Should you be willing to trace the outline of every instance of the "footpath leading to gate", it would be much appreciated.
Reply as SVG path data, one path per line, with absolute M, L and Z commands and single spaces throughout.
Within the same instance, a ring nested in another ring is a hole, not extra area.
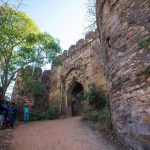
M 17 126 L 13 132 L 13 137 L 10 146 L 10 150 L 115 150 L 114 146 L 104 140 L 104 139 L 101 135 L 97 135 L 86 123 L 82 122 L 80 117 L 72 117 L 74 118 L 69 118 L 65 119 L 50 121 L 45 121 L 31 122 L 27 124 L 24 124 Z

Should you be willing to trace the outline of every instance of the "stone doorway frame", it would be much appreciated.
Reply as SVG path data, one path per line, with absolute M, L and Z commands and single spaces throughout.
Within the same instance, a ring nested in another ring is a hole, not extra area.
M 75 82 L 76 82 L 80 83 L 83 87 L 84 92 L 86 89 L 86 83 L 85 79 L 86 67 L 84 66 L 79 66 L 77 67 L 70 67 L 65 73 L 64 75 L 62 72 L 61 81 L 61 106 L 60 111 L 62 115 L 66 117 L 70 117 L 72 116 L 70 112 L 71 112 L 68 108 L 68 100 L 70 95 L 69 91 L 70 93 L 71 90 L 69 90 L 71 86 L 72 88 L 72 91 L 75 86 Z
M 73 80 L 69 85 L 67 89 L 66 90 L 66 97 L 65 95 L 66 103 L 66 117 L 68 117 L 73 116 L 72 111 L 72 104 L 73 100 L 72 102 L 73 97 L 72 93 L 74 89 L 77 85 L 77 84 L 81 84 L 82 85 L 83 89 L 83 93 L 84 91 L 84 87 L 83 83 L 81 83 L 81 82 L 77 80 Z

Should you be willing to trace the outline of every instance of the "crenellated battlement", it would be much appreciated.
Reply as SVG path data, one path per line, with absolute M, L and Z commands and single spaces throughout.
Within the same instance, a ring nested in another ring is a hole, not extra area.
M 88 33 L 85 37 L 85 39 L 79 39 L 75 45 L 71 45 L 69 49 L 68 50 L 64 50 L 63 54 L 58 57 L 62 60 L 62 61 L 69 57 L 77 51 L 79 50 L 90 43 L 97 38 L 100 38 L 98 37 L 99 35 L 99 34 L 97 30 L 97 29 L 94 31 L 92 31 Z

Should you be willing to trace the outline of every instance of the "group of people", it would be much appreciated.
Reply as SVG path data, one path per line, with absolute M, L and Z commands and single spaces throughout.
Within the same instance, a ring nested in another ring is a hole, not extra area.
M 16 120 L 18 111 L 16 106 L 15 102 L 11 101 L 7 101 L 4 99 L 0 99 L 0 129 L 2 129 L 8 127 L 13 127 Z M 23 118 L 24 122 L 29 122 L 29 109 L 28 105 L 24 105 L 23 110 Z
M 11 101 L 12 102 L 9 102 L 4 99 L 0 99 L 0 129 L 2 129 L 8 127 L 13 127 L 16 120 L 17 112 L 17 108 L 15 102 Z

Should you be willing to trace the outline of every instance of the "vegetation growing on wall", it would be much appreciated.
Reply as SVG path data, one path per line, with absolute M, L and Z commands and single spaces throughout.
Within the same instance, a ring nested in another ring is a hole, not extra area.
M 83 94 L 82 95 L 82 92 L 80 96 L 83 101 L 87 101 L 88 102 L 90 106 L 89 109 L 85 110 L 82 116 L 83 120 L 88 120 L 92 122 L 97 122 L 95 123 L 99 124 L 105 128 L 110 129 L 111 127 L 110 110 L 108 102 L 105 96 L 101 95 L 98 89 L 95 88 L 97 87 L 93 87 L 88 90 L 90 91 L 88 91 Z
M 97 90 L 95 86 L 91 88 L 90 89 L 89 91 L 85 93 L 86 100 L 88 100 L 90 105 L 95 108 L 98 109 L 104 108 L 105 107 L 107 102 L 105 97 L 101 95 L 99 91 Z
M 82 101 L 87 101 L 89 104 L 90 105 L 96 109 L 100 109 L 105 107 L 107 103 L 107 102 L 106 98 L 102 95 L 100 93 L 96 88 L 95 86 L 94 86 L 89 89 L 90 90 L 84 93 L 82 92 L 77 95 L 78 99 L 80 99 Z
M 150 37 L 149 37 L 147 38 L 146 38 L 142 40 L 141 40 L 139 44 L 141 48 L 142 48 L 147 52 L 149 52 L 150 50 Z M 145 74 L 144 72 L 146 78 L 149 78 L 150 74 L 150 68 L 149 67 L 145 70 Z
M 22 74 L 21 72 L 23 84 L 27 87 L 27 89 L 33 93 L 33 95 L 37 96 L 42 94 L 44 91 L 45 85 L 40 81 L 38 81 L 38 79 L 40 76 L 42 71 L 40 67 L 36 67 L 28 66 L 23 70 L 22 69 Z
M 82 116 L 84 120 L 94 121 L 99 122 L 102 124 L 108 124 L 106 125 L 110 127 L 111 123 L 110 122 L 110 118 L 109 105 L 105 96 L 101 95 L 99 91 L 95 88 L 97 87 L 91 87 L 88 91 L 83 94 L 84 93 L 80 93 L 80 95 L 78 95 L 81 100 L 84 101 L 88 102 L 88 103 L 90 106 L 90 108 L 84 111 L 83 116 Z
M 149 50 L 150 48 L 150 37 L 149 37 L 145 39 L 144 38 L 141 42 L 140 40 L 140 46 L 145 50 Z

